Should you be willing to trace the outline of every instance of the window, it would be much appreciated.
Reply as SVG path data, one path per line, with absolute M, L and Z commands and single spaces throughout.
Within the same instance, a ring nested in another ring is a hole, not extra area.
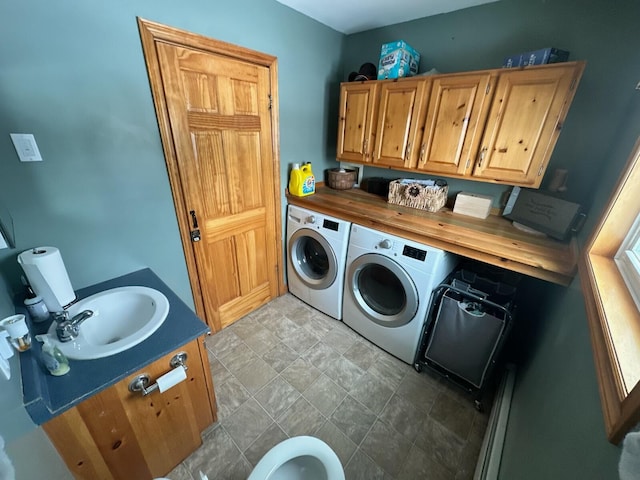
M 635 302 L 637 308 L 640 310 L 640 215 L 637 216 L 633 225 L 623 242 L 615 257 L 616 264 Z
M 579 265 L 582 287 L 590 330 L 607 436 L 612 443 L 618 444 L 627 432 L 640 421 L 640 310 L 637 301 L 640 297 L 640 219 L 640 196 L 637 192 L 640 181 L 640 138 L 634 149 L 606 208 L 586 246 Z

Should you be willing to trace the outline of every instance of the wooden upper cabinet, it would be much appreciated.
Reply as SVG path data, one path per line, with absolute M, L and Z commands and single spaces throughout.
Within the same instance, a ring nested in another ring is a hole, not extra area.
M 447 176 L 479 181 L 538 188 L 541 182 L 585 66 L 585 61 L 508 69 L 498 69 L 392 80 L 342 83 L 337 159 L 408 171 Z
M 575 89 L 584 69 L 584 61 L 567 64 L 557 64 L 539 67 L 514 70 L 505 70 L 500 73 L 473 174 L 477 178 L 492 182 L 526 186 L 532 188 L 539 187 L 575 92 Z
M 425 93 L 430 79 L 419 78 L 402 81 L 387 81 L 381 83 L 378 105 L 378 116 L 375 137 L 375 148 L 372 161 L 374 165 L 394 168 L 412 168 L 416 166 L 419 152 L 419 144 L 424 126 L 424 117 L 422 113 Z
M 445 75 L 434 77 L 426 111 L 426 122 L 420 147 L 417 168 L 425 172 L 454 175 L 464 175 L 472 170 L 490 102 L 492 92 L 497 76 L 489 72 Z
M 341 87 L 338 135 L 337 158 L 344 161 L 350 161 L 362 163 L 371 161 L 371 152 L 373 148 L 372 136 L 376 118 L 376 95 L 379 83 L 370 81 L 366 82 L 359 82 L 343 83 Z

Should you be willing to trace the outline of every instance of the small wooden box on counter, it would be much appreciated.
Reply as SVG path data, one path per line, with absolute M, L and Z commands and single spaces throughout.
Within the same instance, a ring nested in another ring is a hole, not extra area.
M 489 216 L 493 200 L 493 197 L 484 195 L 466 192 L 461 192 L 457 194 L 453 210 L 454 213 L 485 219 Z

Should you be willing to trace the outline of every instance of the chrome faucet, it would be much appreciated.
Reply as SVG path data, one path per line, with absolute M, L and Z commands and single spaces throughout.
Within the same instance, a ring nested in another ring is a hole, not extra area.
M 80 325 L 87 319 L 93 316 L 94 312 L 91 310 L 85 310 L 72 317 L 74 318 L 69 319 L 69 313 L 66 311 L 56 312 L 52 315 L 57 324 L 56 329 L 57 338 L 62 342 L 68 342 L 75 339 L 78 335 Z

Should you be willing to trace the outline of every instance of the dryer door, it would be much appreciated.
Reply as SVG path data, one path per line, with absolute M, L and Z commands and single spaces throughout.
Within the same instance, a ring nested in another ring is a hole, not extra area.
M 293 233 L 289 241 L 288 249 L 289 261 L 296 275 L 302 283 L 311 288 L 317 290 L 325 289 L 331 286 L 337 278 L 337 259 L 334 251 L 328 242 L 322 235 L 311 229 L 300 229 Z
M 366 254 L 359 257 L 349 265 L 346 284 L 354 299 L 357 306 L 366 317 L 377 324 L 390 328 L 399 327 L 408 323 L 414 319 L 418 309 L 419 302 L 418 293 L 413 281 L 407 272 L 396 262 L 390 258 L 379 254 Z

